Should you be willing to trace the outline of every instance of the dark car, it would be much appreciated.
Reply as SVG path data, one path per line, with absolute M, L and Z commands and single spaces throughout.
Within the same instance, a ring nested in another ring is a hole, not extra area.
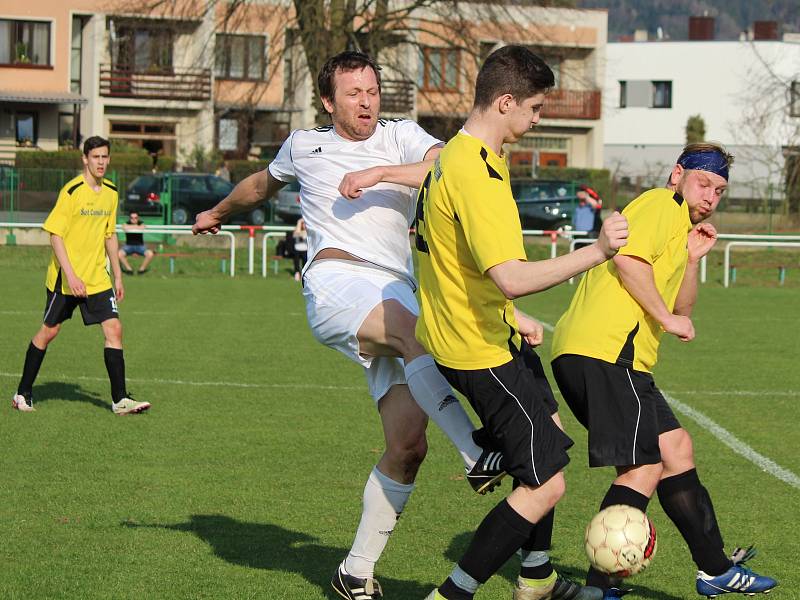
M 570 224 L 574 207 L 577 203 L 576 191 L 578 187 L 574 182 L 562 181 L 551 181 L 520 179 L 512 179 L 511 184 L 512 192 L 517 204 L 523 229 L 537 229 L 554 230 Z
M 162 197 L 166 189 L 167 177 L 171 182 L 171 221 L 166 221 L 176 225 L 192 224 L 197 214 L 211 208 L 228 195 L 234 186 L 229 182 L 215 175 L 202 173 L 156 173 L 137 177 L 127 188 L 125 197 L 124 208 L 125 214 L 135 211 L 144 216 L 153 215 L 162 215 L 165 207 Z M 251 224 L 260 225 L 265 223 L 269 210 L 266 203 L 253 209 L 246 214 L 238 217 Z
M 295 225 L 301 216 L 301 211 L 299 191 L 300 187 L 298 182 L 292 182 L 283 187 L 275 196 L 275 214 L 283 221 L 288 224 Z

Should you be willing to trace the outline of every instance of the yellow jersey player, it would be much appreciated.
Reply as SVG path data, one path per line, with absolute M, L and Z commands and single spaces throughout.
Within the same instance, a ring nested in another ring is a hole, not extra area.
M 125 369 L 122 346 L 122 328 L 116 303 L 123 300 L 124 292 L 118 256 L 118 243 L 115 231 L 118 200 L 117 188 L 104 177 L 110 158 L 109 141 L 94 135 L 85 141 L 83 149 L 83 172 L 61 188 L 56 204 L 43 225 L 44 230 L 49 232 L 53 251 L 46 275 L 46 303 L 42 326 L 32 339 L 27 350 L 21 380 L 12 401 L 13 408 L 23 412 L 34 411 L 32 389 L 48 346 L 58 334 L 64 321 L 71 318 L 75 307 L 79 308 L 85 325 L 100 324 L 105 338 L 104 358 L 111 385 L 113 412 L 120 415 L 138 413 L 149 409 L 150 403 L 135 401 L 126 390 Z M 114 278 L 113 286 L 106 268 L 106 258 L 110 262 Z

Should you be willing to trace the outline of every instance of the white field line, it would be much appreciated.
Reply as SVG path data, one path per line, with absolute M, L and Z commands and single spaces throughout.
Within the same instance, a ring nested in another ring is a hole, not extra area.
M 673 407 L 683 414 L 691 418 L 702 427 L 708 431 L 722 443 L 738 454 L 755 464 L 764 471 L 795 488 L 800 490 L 800 477 L 759 453 L 721 426 L 700 412 L 664 393 L 665 397 Z
M 366 386 L 339 386 L 308 383 L 251 383 L 224 381 L 201 381 L 148 378 L 129 378 L 125 380 L 132 383 L 204 387 L 220 387 L 266 389 L 305 389 L 328 390 L 367 391 Z M 108 382 L 108 377 L 80 376 L 52 373 L 47 376 L 60 381 L 70 381 L 74 380 Z M 0 372 L 0 377 L 18 379 L 21 373 L 14 373 Z
M 727 446 L 733 451 L 751 462 L 767 473 L 795 488 L 800 490 L 800 477 L 759 453 L 727 430 L 699 411 L 665 393 L 664 396 L 673 407 L 680 413 L 689 417 L 715 437 L 718 441 Z M 551 333 L 554 328 L 551 324 L 542 322 L 543 327 Z M 681 393 L 693 393 L 703 394 L 707 392 L 698 391 Z M 790 391 L 787 395 L 796 395 Z

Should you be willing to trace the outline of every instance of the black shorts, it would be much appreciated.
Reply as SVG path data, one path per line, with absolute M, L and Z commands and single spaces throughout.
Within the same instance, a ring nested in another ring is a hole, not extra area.
M 532 368 L 528 366 L 522 354 L 515 352 L 512 360 L 503 365 L 489 369 L 469 370 L 458 370 L 438 365 L 441 372 L 452 386 L 466 397 L 484 425 L 484 434 L 490 438 L 493 447 L 502 451 L 504 455 L 503 464 L 505 470 L 516 479 L 531 486 L 541 485 L 564 468 L 569 462 L 567 451 L 574 442 L 556 425 L 551 416 L 551 407 L 546 400 Z
M 597 359 L 578 355 L 561 355 L 552 362 L 554 376 L 566 402 L 577 419 L 588 431 L 589 466 L 593 467 L 655 464 L 660 462 L 659 435 L 680 427 L 678 420 L 649 373 L 632 370 L 622 366 Z
M 119 318 L 114 290 L 109 289 L 102 292 L 91 294 L 85 298 L 62 294 L 59 290 L 55 292 L 47 290 L 47 301 L 43 321 L 45 325 L 52 327 L 72 317 L 73 312 L 76 307 L 80 307 L 83 322 L 86 326 L 100 323 L 113 318 Z M 61 289 L 58 283 L 56 289 Z

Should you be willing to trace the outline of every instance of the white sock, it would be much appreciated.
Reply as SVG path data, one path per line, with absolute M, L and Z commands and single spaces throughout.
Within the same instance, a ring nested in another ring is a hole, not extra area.
M 520 549 L 518 553 L 521 559 L 521 567 L 533 567 L 543 565 L 549 561 L 549 556 L 547 551 L 537 551 Z
M 344 572 L 358 578 L 373 578 L 375 564 L 381 555 L 400 515 L 414 487 L 414 483 L 408 484 L 398 483 L 382 473 L 375 467 L 370 474 L 364 490 L 362 516 L 352 547 L 344 563 Z
M 435 422 L 457 448 L 467 469 L 471 469 L 475 465 L 483 450 L 473 441 L 472 432 L 476 429 L 445 378 L 439 371 L 433 358 L 426 353 L 405 365 L 405 376 L 411 393 L 415 400 L 431 420 Z

